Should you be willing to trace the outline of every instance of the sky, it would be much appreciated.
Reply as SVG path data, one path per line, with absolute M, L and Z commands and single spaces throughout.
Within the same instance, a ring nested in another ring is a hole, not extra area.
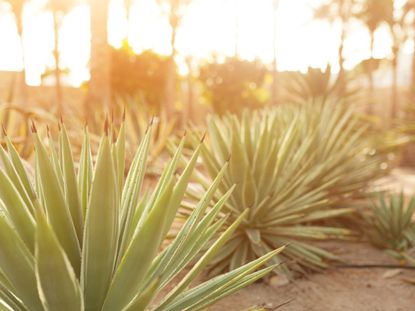
M 258 58 L 267 63 L 272 61 L 273 53 L 273 19 L 272 0 L 194 0 L 187 10 L 177 35 L 178 62 L 180 72 L 186 72 L 184 57 L 191 56 L 196 60 L 209 58 L 213 53 L 225 56 L 235 55 L 235 46 L 237 42 L 239 56 L 245 59 Z M 279 0 L 277 19 L 277 57 L 279 70 L 305 70 L 308 66 L 324 68 L 329 62 L 337 70 L 337 50 L 339 42 L 339 26 L 323 21 L 317 21 L 312 19 L 312 8 L 317 6 L 322 0 Z M 127 35 L 136 53 L 146 49 L 152 49 L 165 55 L 170 52 L 169 40 L 170 30 L 166 16 L 154 0 L 136 0 L 132 9 L 132 18 L 129 26 L 126 21 L 123 0 L 112 0 L 110 5 L 109 30 L 109 43 L 118 47 Z M 24 43 L 29 85 L 39 85 L 40 76 L 47 67 L 52 68 L 54 64 L 52 52 L 53 48 L 53 39 L 52 16 L 44 7 L 46 0 L 33 0 L 25 7 L 24 18 Z M 84 4 L 79 4 L 64 19 L 60 34 L 61 39 L 60 50 L 63 67 L 68 68 L 70 73 L 66 78 L 66 84 L 77 86 L 89 78 L 88 65 L 90 48 L 89 17 L 89 8 Z M 22 69 L 21 50 L 13 16 L 4 4 L 0 8 L 0 70 L 18 70 Z M 351 68 L 361 60 L 369 57 L 369 33 L 357 22 L 351 25 L 345 47 L 346 67 Z M 390 53 L 390 41 L 385 27 L 376 32 L 375 57 L 387 57 Z M 404 46 L 404 51 L 412 51 L 412 44 Z

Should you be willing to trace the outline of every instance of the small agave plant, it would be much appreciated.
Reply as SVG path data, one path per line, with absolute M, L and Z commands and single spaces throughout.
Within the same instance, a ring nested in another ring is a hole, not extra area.
M 146 168 L 146 159 L 151 138 L 151 126 L 144 136 L 125 179 L 125 128 L 121 127 L 118 136 L 114 137 L 107 125 L 95 161 L 92 155 L 87 131 L 85 135 L 79 167 L 74 163 L 69 140 L 65 128 L 61 123 L 57 147 L 49 139 L 49 149 L 33 127 L 36 160 L 33 179 L 11 143 L 7 141 L 7 150 L 0 148 L 3 167 L 0 171 L 0 297 L 3 304 L 16 311 L 30 310 L 67 311 L 87 310 L 95 311 L 142 310 L 201 310 L 267 274 L 276 266 L 264 266 L 280 249 L 271 252 L 237 269 L 195 286 L 189 286 L 212 259 L 219 254 L 222 246 L 234 232 L 247 213 L 243 211 L 217 239 L 212 239 L 224 224 L 229 222 L 228 217 L 218 220 L 217 216 L 233 190 L 232 186 L 216 201 L 211 203 L 227 169 L 225 164 L 174 239 L 163 248 L 163 241 L 171 226 L 181 202 L 200 151 L 201 145 L 196 149 L 189 163 L 180 175 L 176 176 L 176 167 L 181 157 L 183 142 L 161 176 L 153 191 L 143 195 L 141 189 Z
M 364 215 L 367 223 L 367 233 L 372 243 L 376 246 L 380 248 L 386 249 L 396 254 L 406 251 L 415 246 L 415 224 L 414 220 L 415 208 L 415 197 L 413 197 L 406 204 L 403 192 L 399 194 L 394 194 L 390 195 L 389 199 L 385 197 L 385 193 L 379 193 L 376 200 L 373 201 L 371 211 L 372 213 L 368 215 Z
M 236 268 L 265 254 L 272 249 L 288 245 L 279 258 L 292 270 L 303 272 L 311 269 L 316 270 L 326 267 L 328 260 L 336 259 L 335 255 L 309 242 L 344 237 L 350 234 L 349 230 L 329 224 L 330 219 L 351 213 L 353 208 L 344 204 L 355 198 L 360 197 L 370 181 L 381 173 L 382 158 L 368 148 L 370 145 L 365 137 L 365 129 L 349 109 L 328 102 L 299 106 L 288 105 L 265 111 L 245 113 L 240 120 L 232 115 L 221 117 L 213 116 L 208 121 L 208 143 L 202 147 L 202 156 L 204 167 L 195 175 L 201 187 L 193 187 L 189 192 L 190 197 L 199 200 L 204 190 L 208 188 L 211 181 L 221 170 L 224 164 L 228 163 L 217 195 L 223 195 L 234 183 L 236 186 L 224 208 L 224 212 L 231 214 L 227 221 L 230 224 L 237 219 L 244 210 L 249 210 L 248 215 L 226 243 L 224 250 L 213 259 L 213 272 Z M 191 138 L 196 141 L 195 134 Z

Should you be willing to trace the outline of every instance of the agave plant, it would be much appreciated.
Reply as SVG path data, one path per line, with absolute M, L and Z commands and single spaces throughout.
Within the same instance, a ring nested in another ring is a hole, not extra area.
M 0 104 L 0 123 L 3 128 L 3 132 L 0 138 L 0 143 L 5 145 L 5 141 L 4 137 L 6 132 L 7 132 L 20 154 L 23 158 L 27 159 L 31 157 L 33 153 L 33 147 L 31 143 L 30 120 L 35 120 L 41 122 L 52 122 L 56 121 L 55 117 L 42 108 L 26 108 L 11 104 L 5 104 Z
M 177 118 L 173 116 L 168 117 L 166 110 L 164 108 L 153 117 L 151 110 L 142 101 L 138 100 L 128 99 L 129 100 L 120 101 L 119 106 L 126 110 L 126 124 L 131 130 L 126 133 L 127 137 L 126 138 L 129 146 L 135 146 L 144 136 L 146 131 L 148 120 L 153 119 L 153 129 L 152 142 L 151 140 L 152 147 L 150 151 L 150 160 L 151 164 L 155 164 L 165 149 L 169 138 L 173 136 L 178 126 Z M 133 152 L 133 148 L 128 148 L 130 154 L 132 159 Z
M 125 123 L 129 130 L 125 132 L 126 138 L 126 158 L 128 166 L 131 162 L 135 153 L 135 148 L 143 138 L 147 130 L 149 121 L 151 120 L 153 129 L 150 143 L 152 147 L 149 151 L 148 161 L 150 170 L 161 170 L 160 166 L 161 156 L 165 150 L 168 140 L 173 137 L 178 127 L 178 119 L 174 116 L 168 117 L 164 108 L 159 111 L 155 111 L 145 103 L 143 99 L 138 96 L 134 97 L 129 97 L 117 98 L 113 104 L 112 122 L 116 125 L 116 128 L 120 128 L 121 123 Z M 100 133 L 100 126 L 105 120 L 105 112 L 101 111 L 94 114 L 92 119 L 88 120 L 88 124 L 94 125 L 90 132 L 90 136 L 93 150 L 96 150 L 99 143 Z M 71 118 L 68 128 L 69 135 L 76 143 L 79 150 L 82 143 L 79 139 L 79 129 L 83 127 L 80 121 L 84 119 L 78 111 L 78 118 Z
M 219 188 L 218 195 L 224 194 L 231 185 L 236 184 L 234 191 L 225 205 L 224 211 L 230 214 L 229 224 L 239 217 L 244 210 L 249 209 L 248 215 L 226 244 L 223 251 L 213 260 L 213 272 L 232 269 L 283 245 L 289 245 L 277 260 L 284 261 L 294 270 L 303 272 L 309 269 L 319 269 L 327 266 L 327 260 L 336 259 L 334 255 L 310 243 L 313 240 L 325 240 L 349 235 L 349 230 L 331 225 L 327 225 L 327 220 L 353 212 L 353 207 L 344 205 L 349 201 L 362 197 L 368 183 L 382 173 L 381 166 L 383 158 L 372 149 L 369 142 L 365 137 L 365 126 L 354 116 L 349 108 L 327 102 L 319 105 L 286 106 L 255 113 L 245 113 L 241 119 L 231 115 L 223 117 L 212 116 L 208 121 L 208 133 L 209 143 L 201 148 L 204 168 L 198 171 L 197 179 L 202 187 L 193 187 L 189 192 L 190 197 L 199 200 L 203 189 L 207 189 L 213 177 L 217 175 L 224 163 L 229 163 Z
M 306 73 L 294 72 L 288 73 L 285 81 L 285 88 L 287 92 L 287 99 L 294 102 L 299 103 L 310 100 L 318 100 L 332 98 L 349 102 L 356 99 L 357 91 L 356 87 L 352 88 L 348 83 L 351 78 L 348 73 L 345 77 L 334 79 L 331 68 L 329 65 L 324 70 L 317 68 L 309 67 Z
M 365 216 L 367 224 L 367 233 L 372 243 L 377 247 L 397 252 L 401 252 L 406 251 L 415 246 L 415 224 L 413 220 L 415 209 L 415 197 L 412 197 L 406 205 L 405 203 L 404 195 L 402 191 L 399 195 L 395 194 L 391 195 L 388 201 L 384 193 L 379 193 L 377 196 L 377 200 L 373 202 L 372 207 L 371 214 Z
M 181 156 L 182 143 L 153 190 L 142 194 L 140 190 L 144 177 L 151 136 L 151 126 L 139 146 L 130 169 L 124 179 L 125 129 L 121 128 L 116 140 L 107 126 L 94 161 L 91 151 L 88 133 L 85 133 L 79 168 L 74 162 L 66 129 L 61 123 L 58 143 L 56 148 L 50 138 L 48 147 L 38 134 L 34 132 L 34 140 L 36 159 L 33 181 L 25 169 L 18 154 L 8 139 L 7 151 L 1 148 L 0 153 L 4 169 L 0 169 L 0 205 L 1 209 L 0 226 L 0 297 L 5 304 L 15 311 L 28 310 L 103 310 L 200 310 L 260 278 L 272 270 L 274 266 L 263 267 L 279 250 L 272 251 L 240 268 L 195 286 L 190 287 L 191 283 L 218 252 L 246 215 L 244 211 L 215 241 L 211 239 L 228 219 L 217 219 L 218 214 L 232 192 L 232 187 L 209 207 L 227 169 L 225 165 L 174 239 L 160 251 L 164 239 L 176 215 L 201 148 L 197 148 L 189 163 L 179 176 L 174 175 Z M 194 266 L 186 269 L 192 261 Z

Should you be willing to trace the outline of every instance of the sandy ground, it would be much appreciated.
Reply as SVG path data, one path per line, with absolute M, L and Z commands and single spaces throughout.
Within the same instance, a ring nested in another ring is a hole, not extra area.
M 342 268 L 334 266 L 323 272 L 313 274 L 297 279 L 290 283 L 280 282 L 274 278 L 270 281 L 257 283 L 229 297 L 210 309 L 212 311 L 233 311 L 246 310 L 253 306 L 263 306 L 268 310 L 272 310 L 284 303 L 289 302 L 277 309 L 281 311 L 399 311 L 415 311 L 415 285 L 409 283 L 408 280 L 415 281 L 415 270 L 386 268 Z M 366 242 L 344 242 L 338 241 L 328 243 L 325 247 L 339 256 L 347 264 L 355 264 L 360 265 L 364 264 L 399 265 L 397 261 L 383 251 L 375 248 Z M 393 170 L 389 176 L 376 183 L 375 188 L 382 189 L 388 189 L 398 192 L 403 191 L 407 196 L 415 194 L 415 169 L 399 168 Z
M 410 311 L 415 310 L 415 285 L 409 284 L 406 280 L 415 278 L 415 270 L 375 268 L 339 268 L 333 267 L 323 272 L 309 275 L 285 285 L 274 285 L 264 282 L 255 284 L 229 297 L 210 309 L 211 311 L 240 310 L 245 310 L 254 305 L 267 307 L 267 310 L 272 310 L 283 303 L 291 301 L 277 310 L 281 311 L 338 311 L 342 310 L 365 311 Z M 336 253 L 348 264 L 398 264 L 387 254 L 364 243 L 337 242 L 328 244 L 328 249 Z
M 388 176 L 383 178 L 379 180 L 374 183 L 374 188 L 376 189 L 383 190 L 388 189 L 394 192 L 398 192 L 403 191 L 406 195 L 410 196 L 415 194 L 415 169 L 411 168 L 394 168 Z

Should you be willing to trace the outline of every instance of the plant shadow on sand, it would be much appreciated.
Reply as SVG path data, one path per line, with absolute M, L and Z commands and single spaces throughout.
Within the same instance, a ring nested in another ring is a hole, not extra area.
M 257 283 L 246 288 L 222 301 L 209 310 L 213 311 L 238 310 L 244 310 L 254 305 L 264 306 L 271 310 L 285 302 L 290 301 L 289 303 L 277 309 L 283 311 L 340 311 L 346 310 L 355 311 L 409 311 L 415 309 L 415 287 L 406 280 L 415 280 L 415 270 L 374 268 L 346 268 L 340 268 L 332 267 L 321 273 L 311 274 L 286 285 L 276 287 L 266 283 Z M 324 247 L 337 254 L 348 263 L 357 265 L 366 264 L 400 264 L 382 250 L 377 249 L 364 242 L 327 242 Z

